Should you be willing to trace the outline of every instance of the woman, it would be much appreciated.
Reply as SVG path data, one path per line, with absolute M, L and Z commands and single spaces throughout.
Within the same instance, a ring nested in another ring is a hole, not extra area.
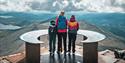
M 63 52 L 62 51 L 62 39 L 63 41 L 64 49 L 64 53 L 66 53 L 67 49 L 67 43 L 66 45 L 67 35 L 67 20 L 65 16 L 63 15 L 65 14 L 63 10 L 58 17 L 56 19 L 57 32 L 58 38 L 58 46 L 57 50 L 58 48 L 57 53 Z
M 68 47 L 68 51 L 70 54 L 71 50 L 71 44 L 72 46 L 72 51 L 74 55 L 75 51 L 75 44 L 78 28 L 79 30 L 79 24 L 76 20 L 74 15 L 72 15 L 68 24 L 68 36 L 69 40 Z

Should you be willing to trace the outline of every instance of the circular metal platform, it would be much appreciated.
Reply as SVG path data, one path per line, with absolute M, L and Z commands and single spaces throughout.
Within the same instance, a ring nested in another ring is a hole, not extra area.
M 98 46 L 98 42 L 106 38 L 106 36 L 100 33 L 94 31 L 84 30 L 79 30 L 78 33 L 79 34 L 84 36 L 88 38 L 85 40 L 81 40 L 81 41 L 83 44 L 83 51 L 84 49 L 83 55 L 83 59 L 84 57 L 83 62 L 86 63 L 98 63 L 98 50 L 97 52 Z M 37 39 L 40 37 L 40 36 L 48 34 L 48 30 L 46 29 L 44 30 L 38 30 L 32 31 L 25 33 L 24 34 L 20 36 L 20 39 L 25 41 L 26 43 L 26 62 L 29 63 L 40 63 L 40 60 L 43 61 L 45 60 L 40 59 L 40 49 L 40 44 L 45 43 L 42 41 Z M 52 59 L 55 59 L 55 57 L 53 57 L 45 56 L 46 58 L 45 59 L 46 61 L 50 60 L 49 61 Z M 65 55 L 60 57 L 63 57 L 63 59 L 67 60 L 67 55 Z M 51 63 L 49 62 L 42 62 L 45 63 Z M 61 62 L 57 62 L 59 63 L 63 62 L 62 60 Z M 72 60 L 68 60 L 69 61 L 74 61 Z M 57 54 L 56 57 L 57 59 Z M 44 57 L 44 56 L 41 56 L 42 57 Z M 54 61 L 53 63 L 55 63 Z M 80 63 L 82 63 L 81 61 Z M 47 59 L 49 60 L 46 60 Z
M 43 35 L 44 35 L 48 34 L 48 30 L 46 29 L 44 30 L 38 30 L 32 31 L 25 33 L 24 34 L 20 36 L 20 39 L 25 41 L 26 42 L 33 43 L 37 43 L 35 44 L 40 43 L 40 44 L 45 42 L 42 41 L 39 41 L 38 38 L 39 37 Z M 85 40 L 80 42 L 85 42 L 83 43 L 88 42 L 86 43 L 93 42 L 97 42 L 102 40 L 106 38 L 106 36 L 100 33 L 94 31 L 84 30 L 80 30 L 79 29 L 78 34 L 86 36 L 88 38 Z

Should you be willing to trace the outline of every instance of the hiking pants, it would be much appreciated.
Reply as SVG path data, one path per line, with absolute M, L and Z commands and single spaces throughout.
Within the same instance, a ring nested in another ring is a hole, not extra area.
M 50 52 L 54 52 L 56 47 L 56 34 L 50 34 L 49 39 L 49 50 Z
M 68 43 L 68 50 L 70 53 L 71 49 L 71 45 L 72 47 L 72 52 L 75 52 L 75 43 L 77 34 L 75 33 L 68 33 L 69 42 Z
M 64 52 L 68 51 L 67 50 L 67 46 L 66 42 L 67 38 L 67 32 L 63 33 L 59 33 L 58 31 L 57 35 L 58 33 L 58 49 L 57 47 L 59 53 L 61 51 L 62 53 L 62 40 L 63 42 L 64 48 Z

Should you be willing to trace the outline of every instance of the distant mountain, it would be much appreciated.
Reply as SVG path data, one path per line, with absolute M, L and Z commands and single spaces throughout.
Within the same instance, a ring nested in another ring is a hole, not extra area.
M 19 36 L 20 38 L 20 34 L 21 35 L 25 33 L 30 31 L 38 29 L 37 30 L 39 29 L 46 28 L 48 27 L 46 26 L 39 25 L 42 23 L 38 22 L 40 23 L 36 22 L 38 23 L 34 23 L 26 25 L 24 23 L 24 27 L 20 29 L 16 30 L 0 30 L 0 56 L 7 55 L 19 52 L 22 52 L 24 49 L 23 45 L 24 47 L 24 41 L 20 40 Z
M 36 22 L 35 24 L 35 22 L 28 25 L 26 25 L 22 28 L 21 29 L 12 31 L 8 30 L 1 30 L 0 33 L 0 56 L 7 55 L 23 51 L 24 49 L 24 41 L 23 41 L 19 39 L 20 35 L 22 35 L 24 33 L 35 30 L 43 29 L 47 29 L 48 27 L 49 22 L 48 21 L 53 20 L 56 18 L 45 21 L 45 23 L 41 22 Z M 117 36 L 108 31 L 106 31 L 106 30 L 99 27 L 97 27 L 94 25 L 90 24 L 85 21 L 79 21 L 80 25 L 80 29 L 90 30 L 99 32 L 105 35 L 106 35 L 106 39 L 104 40 L 99 42 L 99 48 L 100 50 L 111 49 L 118 48 L 122 49 L 125 48 L 124 44 L 125 45 L 124 41 L 120 39 L 121 38 Z M 77 45 L 81 45 L 82 46 L 80 42 L 82 40 L 82 36 L 78 36 Z M 48 41 L 46 39 L 48 38 L 43 39 L 46 40 L 45 42 L 46 44 Z M 43 44 L 42 46 L 44 46 Z
M 22 27 L 11 25 L 5 25 L 0 23 L 0 30 L 3 29 L 1 30 L 10 29 L 11 30 L 20 29 Z

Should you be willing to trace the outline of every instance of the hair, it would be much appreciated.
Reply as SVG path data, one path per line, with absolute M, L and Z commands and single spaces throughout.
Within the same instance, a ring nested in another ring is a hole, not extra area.
M 51 22 L 52 23 L 56 21 L 53 20 L 49 22 Z
M 75 22 L 73 21 L 77 21 L 75 19 L 75 15 L 72 15 L 70 19 L 70 21 Z
M 70 16 L 74 18 L 76 16 L 74 15 Z
M 64 16 L 65 12 L 66 11 L 61 11 L 60 14 L 61 16 L 63 14 Z

